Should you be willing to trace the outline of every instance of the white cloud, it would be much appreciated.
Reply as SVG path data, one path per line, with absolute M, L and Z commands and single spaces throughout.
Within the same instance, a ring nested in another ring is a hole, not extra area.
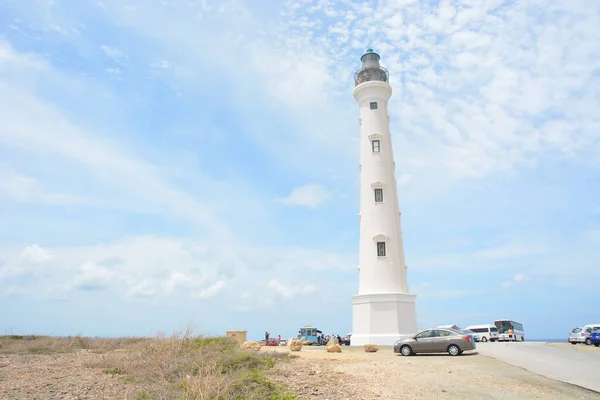
M 63 74 L 57 57 L 46 63 L 42 57 L 18 52 L 0 40 L 0 147 L 14 170 L 0 175 L 0 197 L 12 206 L 37 204 L 103 207 L 98 213 L 80 213 L 85 221 L 67 221 L 81 231 L 103 230 L 103 235 L 78 239 L 95 245 L 51 246 L 54 232 L 70 230 L 55 220 L 47 241 L 27 240 L 44 245 L 51 257 L 42 266 L 18 261 L 22 246 L 2 254 L 2 281 L 10 295 L 46 299 L 58 294 L 67 299 L 72 289 L 96 281 L 120 295 L 170 302 L 181 298 L 243 295 L 239 306 L 248 310 L 315 291 L 306 270 L 327 271 L 352 278 L 352 288 L 336 286 L 335 301 L 348 301 L 337 293 L 355 291 L 355 247 L 346 236 L 347 253 L 304 248 L 302 241 L 292 246 L 256 246 L 267 235 L 286 241 L 277 222 L 270 223 L 272 199 L 273 185 L 291 179 L 324 183 L 304 185 L 280 200 L 283 204 L 316 207 L 330 201 L 339 188 L 333 189 L 327 178 L 340 175 L 346 199 L 355 182 L 357 107 L 351 96 L 352 76 L 364 46 L 371 43 L 390 72 L 394 95 L 389 107 L 400 187 L 404 185 L 432 202 L 444 198 L 444 191 L 456 190 L 455 180 L 510 176 L 544 161 L 571 159 L 597 166 L 600 125 L 597 112 L 600 106 L 592 88 L 597 87 L 596 3 L 520 2 L 456 2 L 383 1 L 370 4 L 343 2 L 333 8 L 326 2 L 267 4 L 258 12 L 236 2 L 211 8 L 191 1 L 184 10 L 167 1 L 124 7 L 120 0 L 103 0 L 103 6 L 72 4 L 68 12 L 43 13 L 30 2 L 13 2 L 11 9 L 28 8 L 20 30 L 36 29 L 49 35 L 49 40 L 82 55 Z M 408 251 L 412 274 L 440 269 L 515 274 L 508 284 L 538 285 L 537 277 L 550 272 L 577 288 L 581 276 L 595 276 L 597 259 L 589 256 L 599 237 L 592 229 L 575 246 L 556 246 L 536 240 L 511 241 L 495 246 L 477 239 L 447 254 Z M 160 102 L 146 96 L 146 87 L 179 92 L 177 110 L 184 110 L 187 100 L 216 107 L 177 127 L 196 143 L 158 132 L 161 124 L 173 122 L 156 115 L 159 123 L 139 130 L 136 111 L 171 105 L 161 91 Z M 230 143 L 248 143 L 253 152 L 281 169 L 281 180 L 237 182 L 230 179 L 237 169 L 247 170 L 247 158 L 223 154 L 211 159 L 212 139 L 231 150 Z M 121 49 L 136 49 L 128 56 L 120 49 L 99 43 L 82 29 L 79 16 L 92 10 L 96 19 L 123 29 Z M 474 294 L 469 288 L 446 283 L 421 287 L 424 298 L 458 298 Z M 115 63 L 86 69 L 84 55 L 98 48 Z M 149 232 L 186 232 L 195 238 L 124 237 L 143 228 Z M 227 101 L 228 117 L 241 128 L 229 130 L 212 121 L 223 101 Z M 145 214 L 142 225 L 124 215 L 122 211 Z M 294 277 L 295 281 L 270 280 L 265 291 L 265 277 Z M 108 216 L 108 220 L 88 222 L 90 215 Z M 106 260 L 121 260 L 116 273 Z M 187 152 L 172 151 L 171 145 L 185 146 Z M 216 71 L 225 79 L 205 79 Z M 121 76 L 126 84 L 111 87 Z M 489 283 L 500 289 L 502 278 Z M 30 220 L 44 224 L 37 214 Z M 123 67 L 125 58 L 133 64 Z
M 228 284 L 224 281 L 220 280 L 212 284 L 208 287 L 204 289 L 201 290 L 197 295 L 193 295 L 193 297 L 201 299 L 206 299 L 212 297 L 213 297 L 223 290 L 227 285 Z
M 55 258 L 54 254 L 48 251 L 37 245 L 31 245 L 24 248 L 19 257 L 22 262 L 29 263 L 27 262 L 34 263 L 41 263 L 49 261 Z
M 264 301 L 271 302 L 275 295 L 287 298 L 314 292 L 317 288 L 309 283 L 310 277 L 302 278 L 293 284 L 284 284 L 275 279 L 267 282 L 272 296 L 265 296 L 264 274 L 275 276 L 285 273 L 296 276 L 311 270 L 328 271 L 350 271 L 350 256 L 298 247 L 240 247 L 233 250 L 228 244 L 217 241 L 198 241 L 184 238 L 147 236 L 141 236 L 108 243 L 67 247 L 58 246 L 44 249 L 38 246 L 29 246 L 25 249 L 0 248 L 0 256 L 5 262 L 2 271 L 6 287 L 12 287 L 12 295 L 19 293 L 29 298 L 43 299 L 56 297 L 69 298 L 73 289 L 110 289 L 113 295 L 159 301 L 191 298 L 208 299 L 230 287 L 229 295 L 244 292 L 246 301 L 251 297 L 263 297 Z M 24 260 L 45 262 L 43 270 L 33 263 L 24 264 Z M 60 290 L 44 290 L 48 288 L 61 286 Z
M 273 291 L 283 298 L 290 299 L 296 297 L 297 295 L 314 293 L 316 291 L 316 287 L 312 284 L 298 285 L 286 285 L 282 283 L 275 279 L 270 279 L 266 287 L 272 291 Z
M 519 273 L 515 275 L 514 276 L 511 280 L 503 282 L 502 285 L 502 287 L 506 288 L 523 282 L 524 280 L 525 282 L 525 275 L 521 273 Z
M 312 183 L 307 184 L 293 189 L 289 196 L 278 199 L 283 204 L 291 206 L 301 206 L 316 207 L 330 200 L 331 198 L 331 193 L 324 187 L 320 185 Z
M 51 155 L 69 166 L 63 170 L 65 174 L 86 174 L 100 187 L 119 189 L 117 199 L 131 205 L 131 209 L 171 213 L 181 218 L 203 224 L 224 237 L 231 237 L 229 227 L 205 204 L 193 196 L 171 185 L 157 166 L 144 160 L 130 150 L 105 135 L 85 130 L 69 121 L 62 112 L 53 105 L 33 95 L 27 88 L 20 85 L 14 85 L 8 80 L 0 81 L 0 89 L 4 94 L 0 99 L 0 118 L 3 122 L 0 132 L 0 144 L 15 150 L 24 151 L 28 154 Z M 2 186 L 1 190 L 19 196 L 30 196 L 40 190 L 35 179 L 15 175 L 9 183 Z M 12 55 L 5 59 L 14 67 L 25 57 L 4 45 L 4 50 Z M 52 195 L 51 202 L 71 202 L 75 197 L 69 196 Z M 57 71 L 47 71 L 45 77 L 61 82 L 63 78 Z M 209 187 L 215 183 L 197 172 L 196 177 Z M 25 76 L 28 71 L 32 78 L 38 77 L 36 70 L 21 69 L 21 74 Z M 40 157 L 37 164 L 42 169 L 47 158 Z M 60 164 L 54 159 L 53 168 L 59 168 Z
M 126 57 L 126 56 L 121 50 L 116 47 L 109 46 L 105 45 L 101 45 L 100 47 L 107 57 L 108 57 L 116 61 L 118 61 Z
M 193 282 L 193 278 L 183 273 L 182 273 L 176 271 L 172 272 L 168 280 L 161 285 L 166 293 L 171 293 L 176 287 L 181 286 L 187 286 Z
M 108 269 L 90 262 L 85 262 L 79 269 L 78 273 L 74 279 L 74 286 L 79 289 L 88 290 L 102 289 L 107 287 L 110 283 L 114 275 L 114 273 Z

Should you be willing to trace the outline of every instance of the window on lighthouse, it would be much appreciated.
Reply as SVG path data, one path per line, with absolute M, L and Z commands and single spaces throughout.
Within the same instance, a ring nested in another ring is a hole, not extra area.
M 378 140 L 373 140 L 372 143 L 372 151 L 375 152 L 380 152 L 380 141 Z
M 386 256 L 386 243 L 384 242 L 378 242 L 377 245 L 377 256 L 383 257 Z
M 375 110 L 378 109 L 378 105 L 377 102 L 370 102 L 370 108 L 371 110 Z
M 383 202 L 383 189 L 375 189 L 374 194 L 375 192 L 375 202 Z

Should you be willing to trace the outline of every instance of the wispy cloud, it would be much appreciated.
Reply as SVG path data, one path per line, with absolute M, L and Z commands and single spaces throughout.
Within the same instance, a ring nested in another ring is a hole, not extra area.
M 200 299 L 204 299 L 209 298 L 214 296 L 224 289 L 227 285 L 228 284 L 224 281 L 220 280 L 212 284 L 208 287 L 202 290 L 196 295 L 192 296 Z
M 268 283 L 267 288 L 275 292 L 280 296 L 287 299 L 290 299 L 298 295 L 314 293 L 316 291 L 316 287 L 312 284 L 298 285 L 287 285 L 282 283 L 275 279 L 271 279 Z
M 291 206 L 301 206 L 316 207 L 330 200 L 332 196 L 330 192 L 324 187 L 317 184 L 311 183 L 293 189 L 291 193 L 286 197 L 278 199 L 281 203 Z
M 100 46 L 101 50 L 105 53 L 106 56 L 114 60 L 114 61 L 118 61 L 126 57 L 126 56 L 121 50 L 116 47 L 106 46 L 108 45 L 104 45 Z
M 119 0 L 68 3 L 25 0 L 8 4 L 0 48 L 0 217 L 6 228 L 0 231 L 0 295 L 8 299 L 59 300 L 108 295 L 124 304 L 154 304 L 156 312 L 175 306 L 181 319 L 188 303 L 210 316 L 218 332 L 227 323 L 210 311 L 211 301 L 227 301 L 231 312 L 242 313 L 318 292 L 310 278 L 317 272 L 320 286 L 333 289 L 303 299 L 330 303 L 336 316 L 326 323 L 348 326 L 350 297 L 356 289 L 358 109 L 351 93 L 359 55 L 370 44 L 380 53 L 394 90 L 389 109 L 409 276 L 419 299 L 429 317 L 457 302 L 467 302 L 475 313 L 490 313 L 495 304 L 472 287 L 501 291 L 517 284 L 528 290 L 512 291 L 520 305 L 541 284 L 581 293 L 597 275 L 597 217 L 588 211 L 596 209 L 600 142 L 600 101 L 592 89 L 598 86 L 600 54 L 595 38 L 600 2 L 539 2 L 387 1 L 364 3 L 314 0 L 263 3 L 172 0 L 125 5 Z M 267 322 L 253 317 L 242 321 L 260 331 Z M 315 318 L 301 310 L 295 318 Z M 280 317 L 295 328 L 298 320 Z M 292 189 L 289 182 L 309 182 Z
M 502 282 L 502 287 L 507 288 L 515 285 L 524 282 L 526 278 L 524 274 L 518 273 L 510 280 L 503 283 Z

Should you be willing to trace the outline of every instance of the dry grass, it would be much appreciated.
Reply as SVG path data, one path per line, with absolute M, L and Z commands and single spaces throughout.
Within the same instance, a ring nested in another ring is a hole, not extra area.
M 0 336 L 0 353 L 35 354 L 46 354 L 70 352 L 83 350 L 101 354 L 95 360 L 86 363 L 86 367 L 97 368 L 108 374 L 113 374 L 144 389 L 137 394 L 137 399 L 169 399 L 192 400 L 217 399 L 253 399 L 286 400 L 296 398 L 268 379 L 266 371 L 274 366 L 278 359 L 288 358 L 286 354 L 263 354 L 259 352 L 249 352 L 241 350 L 237 343 L 227 338 L 193 336 L 189 330 L 182 334 L 175 334 L 169 337 L 108 339 L 83 337 L 77 336 L 66 338 L 31 336 Z
M 8 335 L 6 336 L 0 336 L 0 353 L 23 354 L 43 354 L 66 353 L 81 350 L 88 350 L 96 353 L 100 353 L 126 347 L 140 342 L 148 340 L 144 338 L 90 338 L 77 335 L 68 337 L 56 337 L 29 335 L 24 336 L 20 335 Z

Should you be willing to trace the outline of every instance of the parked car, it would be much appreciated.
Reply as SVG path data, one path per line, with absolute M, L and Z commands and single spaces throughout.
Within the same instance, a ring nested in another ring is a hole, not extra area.
M 596 328 L 594 329 L 593 329 L 589 339 L 590 339 L 591 344 L 594 344 L 596 347 L 600 346 L 600 328 Z
M 456 356 L 461 354 L 465 351 L 474 350 L 476 346 L 475 342 L 468 336 L 457 330 L 451 329 L 435 328 L 437 329 L 427 329 L 422 331 L 411 337 L 397 341 L 394 345 L 394 353 L 399 353 L 405 356 L 421 353 L 434 353 L 447 352 L 452 356 Z
M 472 341 L 477 342 L 479 341 L 479 339 L 478 335 L 474 332 L 468 329 L 460 329 L 460 332 L 468 336 L 469 336 Z
M 592 327 L 577 327 L 571 330 L 568 340 L 568 342 L 574 345 L 578 343 L 585 343 L 587 346 L 592 344 L 590 337 L 592 333 Z

